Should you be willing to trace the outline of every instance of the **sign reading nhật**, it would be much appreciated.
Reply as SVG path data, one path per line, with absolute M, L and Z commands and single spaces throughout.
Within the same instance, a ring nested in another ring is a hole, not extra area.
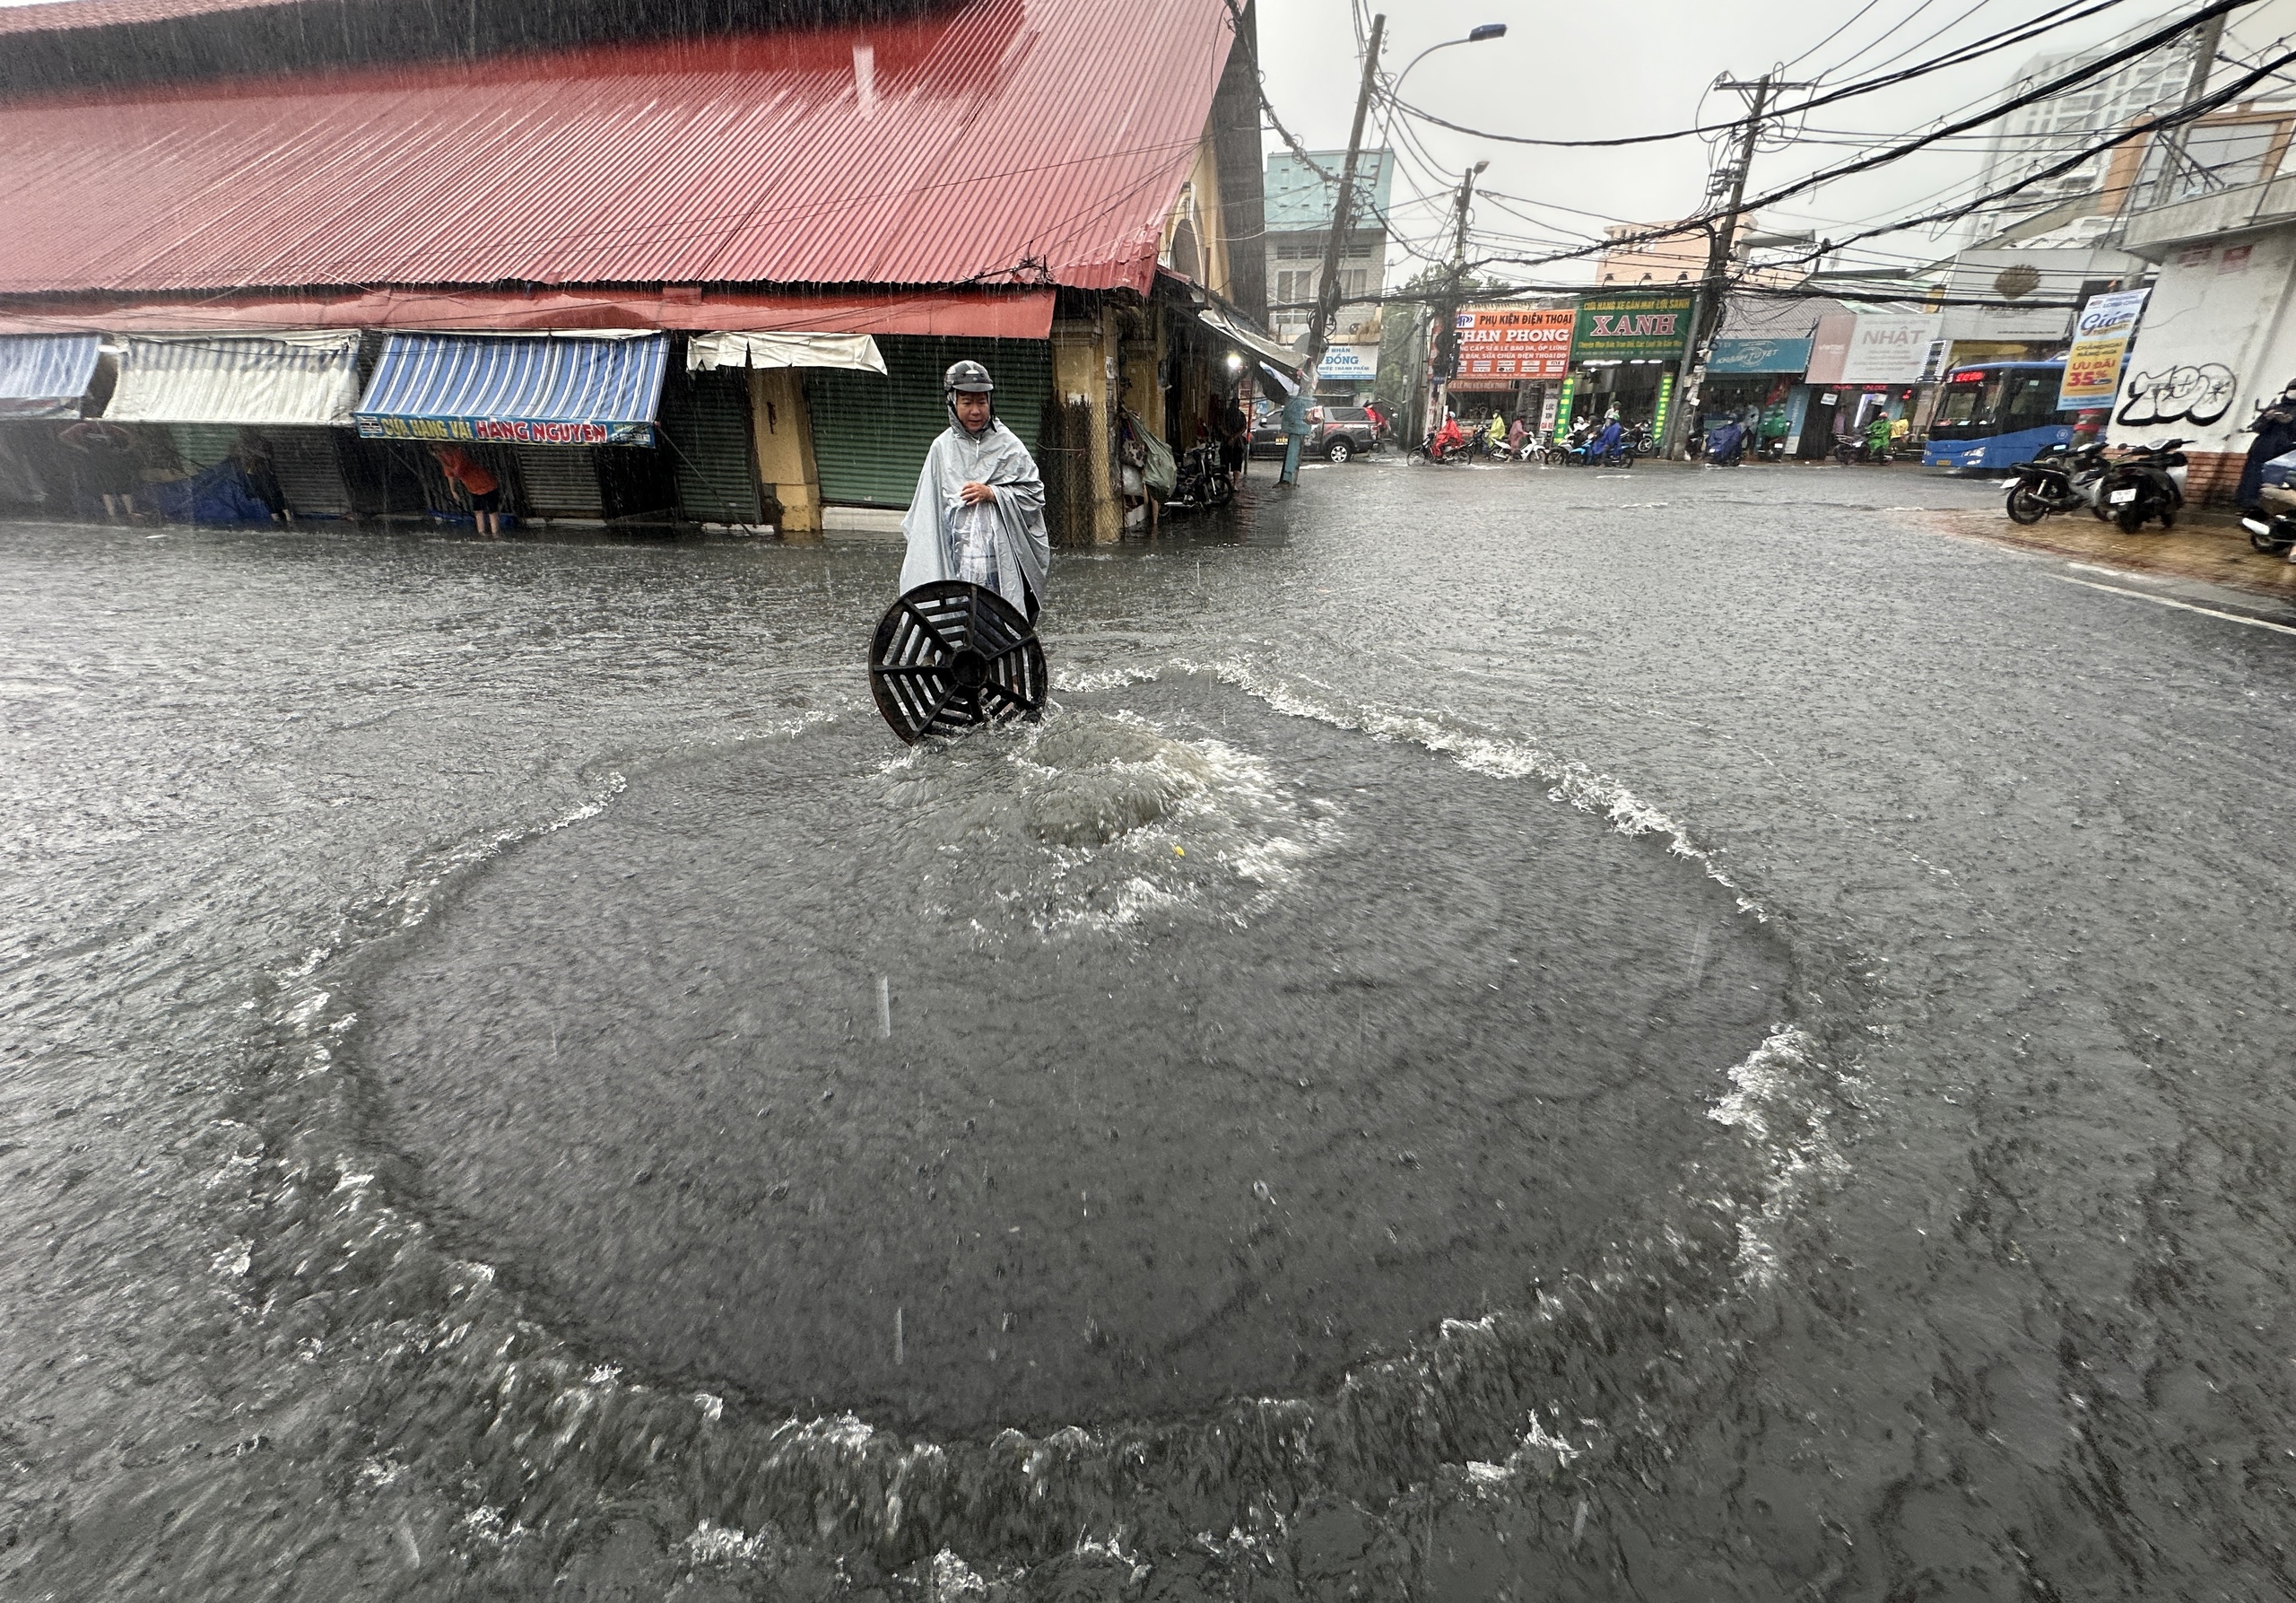
M 2091 296 L 2081 309 L 2061 381 L 2057 409 L 2109 406 L 2118 391 L 2124 360 L 2150 291 L 2142 289 Z
M 1855 318 L 1839 382 L 1847 384 L 1881 384 L 1918 382 L 1923 379 L 1941 320 L 1935 314 L 1909 316 L 1864 316 Z

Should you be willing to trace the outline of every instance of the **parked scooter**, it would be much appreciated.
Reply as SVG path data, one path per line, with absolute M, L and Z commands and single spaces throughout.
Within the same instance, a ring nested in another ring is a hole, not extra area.
M 1213 509 L 1227 504 L 1234 497 L 1234 485 L 1217 445 L 1207 442 L 1194 447 L 1183 454 L 1178 461 L 1177 484 L 1173 496 L 1163 504 L 1168 511 L 1182 511 Z
M 2099 484 L 2099 506 L 2124 533 L 2135 533 L 2148 521 L 2157 518 L 2164 531 L 2172 527 L 2183 505 L 2187 459 L 2179 448 L 2188 441 L 2177 438 L 2158 445 L 2139 448 L 2109 464 Z
M 2007 489 L 2006 510 L 2009 518 L 2021 525 L 2034 525 L 2049 514 L 2095 509 L 2107 466 L 2100 443 L 2092 443 L 2074 448 L 2055 443 L 2040 449 L 2031 461 L 2013 465 L 2016 477 L 2003 482 Z
M 2259 511 L 2244 514 L 2240 520 L 2255 549 L 2266 554 L 2284 556 L 2296 547 L 2296 513 L 2284 512 L 2268 513 Z

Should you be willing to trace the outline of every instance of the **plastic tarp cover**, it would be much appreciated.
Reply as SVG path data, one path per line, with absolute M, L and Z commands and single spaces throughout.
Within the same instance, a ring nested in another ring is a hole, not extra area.
M 752 369 L 832 368 L 886 374 L 886 365 L 874 339 L 866 334 L 713 332 L 692 335 L 687 344 L 689 371 L 745 367 Z
M 348 426 L 359 395 L 358 333 L 328 331 L 239 335 L 129 335 L 124 342 L 118 383 L 103 415 L 111 422 L 260 425 Z
M 1198 320 L 1214 334 L 1265 359 L 1288 372 L 1297 373 L 1305 368 L 1305 358 L 1301 353 L 1285 346 L 1270 335 L 1262 334 L 1227 316 L 1216 309 L 1208 306 L 1196 309 L 1195 314 Z
M 0 417 L 76 417 L 97 364 L 100 336 L 94 334 L 0 336 Z
M 391 334 L 355 417 L 360 434 L 370 438 L 428 440 L 477 440 L 524 445 L 651 445 L 666 369 L 668 335 L 652 331 L 587 331 L 578 334 L 463 335 Z
M 209 466 L 187 478 L 148 483 L 140 492 L 166 521 L 213 524 L 272 521 L 268 508 L 254 497 L 238 464 L 226 460 Z

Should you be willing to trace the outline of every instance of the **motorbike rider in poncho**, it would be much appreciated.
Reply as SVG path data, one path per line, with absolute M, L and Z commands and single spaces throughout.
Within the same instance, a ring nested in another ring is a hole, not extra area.
M 1044 516 L 1045 492 L 1035 462 L 1015 435 L 994 415 L 992 379 L 979 362 L 961 360 L 947 370 L 943 387 L 951 425 L 932 443 L 903 526 L 908 549 L 899 579 L 902 593 L 931 582 L 953 579 L 978 584 L 995 592 L 1034 622 L 1039 612 L 1049 557 L 1049 540 Z

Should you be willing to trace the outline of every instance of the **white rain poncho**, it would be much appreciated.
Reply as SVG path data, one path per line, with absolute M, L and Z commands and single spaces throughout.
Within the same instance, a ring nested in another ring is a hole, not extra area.
M 1041 606 L 1050 545 L 1044 517 L 1045 491 L 1029 451 L 1002 422 L 995 419 L 976 437 L 952 423 L 930 447 L 903 527 L 908 549 L 899 580 L 902 593 L 926 583 L 969 577 L 963 571 L 966 525 L 985 523 L 993 562 L 993 589 L 1025 614 L 1031 614 L 1031 598 Z M 960 492 L 968 482 L 985 483 L 996 491 L 994 501 L 968 509 Z

